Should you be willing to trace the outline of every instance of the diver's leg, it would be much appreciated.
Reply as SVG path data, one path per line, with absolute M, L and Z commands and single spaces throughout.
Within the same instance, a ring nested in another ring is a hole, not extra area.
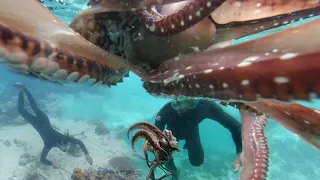
M 30 123 L 30 121 L 34 120 L 36 117 L 31 114 L 27 111 L 25 110 L 24 105 L 24 95 L 22 91 L 19 92 L 18 103 L 18 110 L 20 114 L 21 114 L 24 119 Z
M 37 116 L 46 116 L 44 112 L 41 111 L 38 107 L 34 98 L 27 88 L 24 88 L 24 92 L 25 92 L 29 101 L 30 105 L 32 109 L 35 113 Z
M 186 137 L 186 144 L 188 148 L 188 154 L 190 163 L 194 166 L 199 166 L 203 164 L 204 160 L 204 151 L 201 142 L 199 132 L 199 127 L 197 126 L 196 128 L 191 131 L 189 131 L 187 136 Z

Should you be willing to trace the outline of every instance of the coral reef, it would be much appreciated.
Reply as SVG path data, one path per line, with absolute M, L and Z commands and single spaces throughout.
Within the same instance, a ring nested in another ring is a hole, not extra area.
M 75 168 L 73 172 L 73 174 L 71 178 L 74 180 L 137 180 L 141 174 L 134 163 L 134 162 L 131 158 L 122 156 L 118 156 L 120 157 L 115 157 L 111 158 L 108 162 L 108 166 L 106 167 L 100 167 L 96 170 L 91 169 L 85 170 L 83 170 L 79 168 Z
M 106 168 L 98 168 L 97 171 L 91 170 L 83 170 L 79 168 L 75 168 L 71 177 L 72 180 L 137 180 L 139 176 L 139 172 L 138 174 L 137 171 L 125 170 L 114 170 Z

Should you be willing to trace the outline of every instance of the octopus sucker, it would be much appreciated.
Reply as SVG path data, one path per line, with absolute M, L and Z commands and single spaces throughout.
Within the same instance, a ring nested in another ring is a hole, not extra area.
M 267 118 L 264 116 L 258 116 L 255 114 L 241 109 L 242 120 L 243 134 L 242 132 L 243 140 L 243 169 L 240 176 L 240 180 L 265 180 L 267 176 L 268 167 L 268 163 L 269 153 L 267 141 L 265 134 L 264 129 L 267 123 Z M 261 133 L 257 133 L 258 130 Z
M 73 82 L 77 80 L 79 78 L 80 74 L 77 72 L 73 72 L 71 73 L 70 73 L 66 79 L 66 81 Z
M 4 24 L 0 23 L 0 30 L 2 37 L 0 46 L 1 48 L 1 57 L 4 58 L 4 63 L 10 64 L 10 66 L 21 71 L 30 71 L 30 69 L 35 73 L 44 74 L 47 79 L 54 81 L 61 81 L 67 83 L 70 81 L 66 79 L 72 72 L 76 71 L 82 76 L 89 75 L 97 79 L 105 80 L 104 76 L 114 73 L 118 74 L 118 80 L 122 79 L 122 73 L 117 73 L 101 64 L 99 62 L 90 60 L 80 56 L 71 54 L 63 50 L 51 46 L 47 43 L 43 41 L 36 41 L 34 37 L 31 37 L 20 32 L 20 31 L 11 29 Z M 9 38 L 22 39 L 27 42 L 32 42 L 32 48 L 30 48 L 26 45 L 22 46 L 21 41 L 13 40 Z M 107 81 L 104 81 L 104 84 L 111 84 Z M 121 71 L 125 74 L 128 73 L 125 71 Z

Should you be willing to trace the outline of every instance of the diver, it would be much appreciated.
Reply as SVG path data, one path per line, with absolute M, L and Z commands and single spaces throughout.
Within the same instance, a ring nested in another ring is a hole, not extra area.
M 55 161 L 50 161 L 46 158 L 50 150 L 54 147 L 58 147 L 61 151 L 66 152 L 68 147 L 68 143 L 75 144 L 79 145 L 86 157 L 87 162 L 92 166 L 93 161 L 86 148 L 82 141 L 69 136 L 64 135 L 53 129 L 52 125 L 50 123 L 48 116 L 43 112 L 39 109 L 33 97 L 29 91 L 25 87 L 25 86 L 18 83 L 12 85 L 20 90 L 18 100 L 18 110 L 22 117 L 34 127 L 41 137 L 44 143 L 44 147 L 41 153 L 40 161 L 44 164 L 55 167 L 55 169 L 60 167 L 58 165 Z M 35 115 L 28 112 L 24 107 L 24 93 L 25 93 L 29 101 L 31 107 Z
M 199 132 L 199 124 L 206 118 L 217 121 L 219 123 L 230 131 L 236 148 L 237 157 L 233 165 L 234 171 L 238 172 L 239 168 L 242 163 L 242 143 L 241 124 L 235 119 L 226 113 L 219 105 L 212 101 L 206 100 L 201 100 L 192 98 L 182 97 L 177 97 L 172 101 L 166 104 L 158 113 L 155 119 L 155 124 L 162 132 L 167 124 L 167 129 L 172 131 L 173 135 L 179 140 L 185 140 L 186 142 L 183 149 L 187 149 L 190 163 L 194 166 L 199 166 L 203 164 L 204 160 L 204 151 L 201 142 Z M 178 177 L 179 173 L 172 158 L 165 166 L 174 172 L 175 172 Z

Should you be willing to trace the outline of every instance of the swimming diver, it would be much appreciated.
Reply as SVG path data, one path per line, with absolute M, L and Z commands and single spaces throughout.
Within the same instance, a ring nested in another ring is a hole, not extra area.
M 22 117 L 34 127 L 41 137 L 44 143 L 44 147 L 41 153 L 40 161 L 44 164 L 51 166 L 55 168 L 59 168 L 58 164 L 54 161 L 50 161 L 46 158 L 49 152 L 53 147 L 58 147 L 61 151 L 65 152 L 67 151 L 68 143 L 75 144 L 79 145 L 86 157 L 87 162 L 92 166 L 93 161 L 86 148 L 86 147 L 82 141 L 69 136 L 64 135 L 53 129 L 52 125 L 50 123 L 48 116 L 43 112 L 39 109 L 33 97 L 29 91 L 25 87 L 25 86 L 18 83 L 12 85 L 21 91 L 19 92 L 18 105 L 18 110 Z M 29 101 L 31 107 L 35 114 L 33 115 L 27 111 L 24 107 L 24 93 L 26 94 Z
M 177 138 L 178 141 L 184 139 L 186 142 L 183 148 L 188 150 L 188 154 L 191 165 L 195 166 L 199 166 L 203 164 L 204 160 L 204 152 L 203 148 L 201 144 L 199 133 L 199 124 L 206 118 L 217 121 L 219 123 L 230 131 L 236 148 L 237 158 L 234 163 L 233 166 L 235 172 L 238 172 L 240 166 L 242 162 L 242 143 L 241 124 L 235 119 L 223 111 L 223 110 L 219 105 L 212 101 L 206 100 L 202 100 L 191 98 L 183 97 L 179 97 L 166 104 L 158 113 L 155 119 L 155 124 L 162 132 L 167 124 L 167 129 L 172 131 L 173 135 Z M 173 158 L 166 165 L 166 167 L 172 170 L 178 177 L 179 172 L 174 163 Z

